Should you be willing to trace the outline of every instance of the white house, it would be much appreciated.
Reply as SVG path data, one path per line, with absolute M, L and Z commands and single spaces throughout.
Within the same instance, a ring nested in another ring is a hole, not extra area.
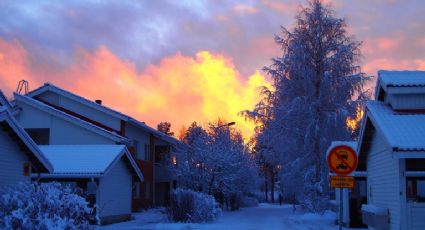
M 139 182 L 143 182 L 143 176 L 138 166 L 124 145 L 41 145 L 39 147 L 45 156 L 53 166 L 53 171 L 50 173 L 33 173 L 31 176 L 35 179 L 42 181 L 49 181 L 53 180 L 69 184 L 73 187 L 79 187 L 86 190 L 89 194 L 89 201 L 96 205 L 96 212 L 102 225 L 131 219 L 132 205 L 132 186 L 135 181 Z
M 50 112 L 51 116 L 60 115 L 63 121 L 65 118 L 84 123 L 83 129 L 93 125 L 110 139 L 104 144 L 111 144 L 112 137 L 115 138 L 114 142 L 125 144 L 134 157 L 144 176 L 145 180 L 141 185 L 136 185 L 133 189 L 133 206 L 136 210 L 141 207 L 148 207 L 154 205 L 167 205 L 169 191 L 174 185 L 174 177 L 165 165 L 170 156 L 172 146 L 180 143 L 177 140 L 164 134 L 129 116 L 104 106 L 100 100 L 91 101 L 49 83 L 47 83 L 37 89 L 30 92 L 26 95 L 15 95 L 16 102 L 22 110 L 22 114 L 17 117 L 25 128 L 45 128 L 50 127 L 51 144 L 83 144 L 84 140 L 92 144 L 102 144 L 100 140 L 93 140 L 93 137 L 88 138 L 86 134 L 81 134 L 81 129 L 73 131 L 62 132 L 61 130 L 66 130 L 71 129 L 62 122 L 59 129 L 50 126 L 48 120 L 40 118 L 44 123 L 40 122 L 36 122 L 31 118 L 38 115 L 32 109 L 28 110 L 28 107 L 37 107 L 38 110 L 43 109 Z M 91 132 L 97 130 L 91 126 L 88 130 Z M 56 118 L 53 123 L 58 123 Z M 74 133 L 78 135 L 74 137 Z
M 23 130 L 4 104 L 9 102 L 2 102 L 0 109 L 0 184 L 0 189 L 5 186 L 9 186 L 21 182 L 30 181 L 30 173 L 33 172 L 47 173 L 52 172 L 53 168 L 51 164 L 43 155 L 37 146 L 24 130 Z M 0 92 L 0 97 L 4 97 L 1 91 Z
M 390 229 L 406 229 L 413 230 L 425 229 L 425 92 L 425 71 L 379 71 L 376 92 L 377 101 L 370 101 L 366 103 L 366 116 L 364 120 L 359 140 L 359 147 L 360 159 L 365 160 L 367 173 L 367 205 L 363 206 L 364 220 L 370 227 L 386 227 Z

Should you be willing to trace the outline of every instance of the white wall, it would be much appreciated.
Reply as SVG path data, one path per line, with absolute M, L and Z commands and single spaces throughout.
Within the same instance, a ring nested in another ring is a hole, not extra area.
M 390 103 L 393 109 L 425 109 L 425 94 L 388 94 L 388 95 L 385 102 Z
M 23 167 L 24 163 L 29 161 L 29 159 L 23 151 L 19 148 L 18 143 L 11 138 L 6 131 L 0 128 L 0 189 L 5 186 L 14 185 L 21 181 L 30 181 L 30 177 L 26 176 L 23 176 Z
M 385 142 L 381 133 L 377 129 L 372 138 L 371 148 L 368 153 L 367 168 L 368 199 L 368 204 L 372 204 L 379 207 L 388 208 L 390 213 L 390 229 L 395 229 L 399 230 L 401 226 L 401 213 L 400 215 L 401 207 L 400 181 L 399 164 L 399 160 L 392 157 L 392 153 Z
M 50 128 L 50 143 L 48 144 L 54 145 L 77 144 L 115 144 L 115 142 L 108 138 L 82 127 L 52 115 L 36 108 L 28 105 L 24 103 L 18 103 L 22 110 L 16 118 L 21 126 L 25 129 L 30 128 Z
M 122 158 L 119 162 L 117 162 L 109 172 L 104 176 L 100 179 L 99 184 L 97 196 L 97 204 L 99 207 L 98 211 L 99 217 L 106 217 L 110 216 L 127 214 L 131 214 L 132 185 L 132 178 L 131 173 L 129 169 Z

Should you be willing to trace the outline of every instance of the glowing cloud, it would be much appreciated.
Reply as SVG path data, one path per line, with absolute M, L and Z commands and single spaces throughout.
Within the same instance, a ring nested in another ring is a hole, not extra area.
M 178 54 L 164 58 L 156 65 L 151 65 L 141 71 L 137 71 L 135 63 L 120 59 L 105 46 L 101 46 L 93 52 L 82 49 L 77 49 L 73 56 L 71 63 L 59 70 L 46 65 L 28 65 L 29 58 L 27 53 L 17 41 L 8 42 L 0 40 L 0 77 L 1 89 L 9 93 L 15 88 L 20 78 L 29 80 L 31 89 L 38 86 L 44 81 L 49 81 L 59 86 L 90 99 L 102 99 L 105 105 L 128 114 L 153 126 L 162 121 L 171 121 L 175 133 L 184 125 L 188 125 L 193 121 L 204 123 L 220 118 L 236 122 L 236 127 L 241 130 L 246 137 L 252 135 L 254 126 L 238 115 L 240 111 L 253 108 L 259 97 L 259 87 L 270 83 L 258 72 L 246 78 L 241 77 L 230 59 L 225 56 L 204 51 L 198 52 L 195 57 L 189 57 Z

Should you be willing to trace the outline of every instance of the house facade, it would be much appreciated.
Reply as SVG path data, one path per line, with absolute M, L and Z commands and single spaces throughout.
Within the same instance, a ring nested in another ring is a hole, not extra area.
M 6 186 L 11 186 L 16 184 L 19 182 L 30 182 L 30 173 L 48 173 L 52 172 L 53 168 L 51 164 L 43 155 L 41 151 L 38 147 L 18 123 L 5 105 L 6 102 L 2 102 L 0 109 L 0 185 L 0 189 Z M 3 96 L 2 92 L 0 90 L 0 96 Z
M 52 181 L 56 181 L 67 184 L 74 188 L 78 187 L 87 191 L 89 201 L 92 207 L 95 207 L 95 211 L 101 224 L 108 224 L 123 221 L 130 220 L 132 211 L 132 188 L 135 183 L 143 182 L 143 177 L 142 173 L 131 155 L 125 145 L 42 145 L 40 148 L 44 155 L 53 164 L 53 171 L 50 173 L 33 173 L 31 177 L 43 182 Z
M 365 115 L 358 145 L 359 157 L 365 164 L 367 180 L 367 204 L 362 207 L 364 221 L 370 228 L 387 229 L 406 229 L 410 230 L 425 229 L 425 91 L 425 71 L 379 71 L 376 92 L 376 100 L 367 102 Z
M 169 191 L 174 185 L 174 178 L 166 166 L 172 146 L 178 144 L 177 140 L 162 133 L 133 118 L 102 105 L 99 100 L 91 101 L 72 93 L 51 84 L 44 84 L 43 86 L 25 95 L 15 94 L 14 108 L 17 120 L 39 144 L 60 145 L 76 144 L 80 145 L 87 144 L 121 144 L 126 146 L 129 150 L 143 174 L 144 182 L 136 182 L 132 188 L 133 210 L 156 205 L 167 205 Z

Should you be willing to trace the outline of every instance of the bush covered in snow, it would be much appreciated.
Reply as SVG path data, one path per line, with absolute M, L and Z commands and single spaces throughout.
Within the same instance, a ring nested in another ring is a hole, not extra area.
M 0 191 L 0 229 L 89 229 L 93 228 L 89 224 L 89 220 L 91 216 L 92 209 L 88 208 L 88 204 L 84 198 L 78 195 L 68 187 L 55 182 L 51 183 L 20 183 L 15 186 L 8 187 Z
M 221 210 L 219 207 L 219 205 L 212 196 L 192 191 L 191 190 L 177 189 L 172 192 L 170 198 L 170 206 L 168 209 L 168 215 L 170 219 L 175 222 L 192 222 L 197 223 L 211 221 L 216 219 L 221 214 Z

